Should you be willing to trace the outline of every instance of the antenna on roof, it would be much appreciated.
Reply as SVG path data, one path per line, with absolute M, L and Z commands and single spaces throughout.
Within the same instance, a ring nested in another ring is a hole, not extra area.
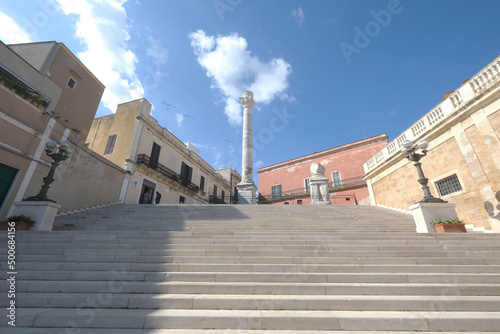
M 166 109 L 169 110 L 172 108 L 176 108 L 176 107 L 163 101 L 162 100 L 162 104 L 164 104 Z
M 185 124 L 190 124 L 190 122 L 187 122 L 186 119 L 189 118 L 195 119 L 197 118 L 190 115 L 184 113 L 180 114 L 182 115 L 182 122 L 181 120 L 183 131 L 183 136 L 185 136 L 185 128 L 186 130 Z

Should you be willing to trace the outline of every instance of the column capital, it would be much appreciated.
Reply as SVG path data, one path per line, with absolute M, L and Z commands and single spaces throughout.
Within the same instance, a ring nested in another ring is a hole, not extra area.
M 253 92 L 249 91 L 245 91 L 244 93 L 243 91 L 242 97 L 239 98 L 241 103 L 244 108 L 253 108 L 256 104 L 253 98 L 254 96 Z

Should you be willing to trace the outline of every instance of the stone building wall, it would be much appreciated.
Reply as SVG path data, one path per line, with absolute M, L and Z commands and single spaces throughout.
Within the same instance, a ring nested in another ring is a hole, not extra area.
M 325 175 L 331 181 L 333 181 L 333 172 L 339 172 L 341 183 L 357 183 L 357 186 L 347 188 L 345 187 L 338 188 L 338 192 L 333 188 L 330 190 L 339 194 L 338 198 L 332 199 L 332 204 L 354 204 L 354 194 L 359 204 L 369 204 L 369 192 L 362 178 L 364 174 L 363 163 L 374 154 L 387 145 L 387 136 L 384 134 L 368 138 L 340 146 L 266 167 L 258 169 L 259 193 L 267 199 L 272 193 L 272 186 L 281 185 L 283 196 L 292 191 L 296 192 L 302 189 L 305 191 L 305 179 L 310 178 L 311 174 L 310 167 L 312 163 L 317 163 L 326 168 Z M 291 198 L 284 196 L 283 201 L 275 201 L 276 204 L 282 204 L 287 201 L 290 204 L 298 204 L 298 201 L 305 205 L 310 203 L 310 198 L 306 196 Z M 345 197 L 346 194 L 350 194 L 350 197 Z

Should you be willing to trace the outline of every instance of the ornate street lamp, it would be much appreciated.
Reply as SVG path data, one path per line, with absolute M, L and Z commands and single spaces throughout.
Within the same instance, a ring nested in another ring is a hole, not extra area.
M 49 140 L 46 144 L 46 154 L 54 160 L 51 164 L 51 167 L 46 177 L 43 178 L 44 183 L 40 191 L 36 196 L 32 196 L 25 199 L 22 201 L 45 201 L 56 202 L 48 198 L 47 197 L 47 192 L 50 184 L 54 181 L 53 177 L 56 169 L 60 162 L 65 160 L 73 153 L 73 149 L 70 145 L 69 141 L 65 140 L 61 141 L 58 145 L 54 140 Z M 53 152 L 57 147 L 58 149 L 57 151 Z
M 424 194 L 424 199 L 418 202 L 421 203 L 448 203 L 440 198 L 433 197 L 428 186 L 428 180 L 425 176 L 421 167 L 420 159 L 425 156 L 426 156 L 428 144 L 426 141 L 420 141 L 415 147 L 413 141 L 409 140 L 405 140 L 403 143 L 403 148 L 401 152 L 409 161 L 413 161 L 418 173 L 419 177 L 418 181 L 422 186 Z M 416 153 L 417 149 L 421 149 L 421 153 Z

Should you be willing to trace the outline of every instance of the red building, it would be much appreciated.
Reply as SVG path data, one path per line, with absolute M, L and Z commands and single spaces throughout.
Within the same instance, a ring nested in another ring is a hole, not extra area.
M 362 178 L 364 174 L 363 164 L 388 144 L 388 138 L 386 134 L 376 136 L 354 142 L 280 163 L 258 169 L 259 199 L 259 204 L 310 204 L 309 187 L 309 180 L 311 176 L 310 167 L 312 163 L 317 163 L 326 168 L 325 175 L 330 181 L 330 199 L 333 204 L 370 204 L 370 199 L 366 183 Z

